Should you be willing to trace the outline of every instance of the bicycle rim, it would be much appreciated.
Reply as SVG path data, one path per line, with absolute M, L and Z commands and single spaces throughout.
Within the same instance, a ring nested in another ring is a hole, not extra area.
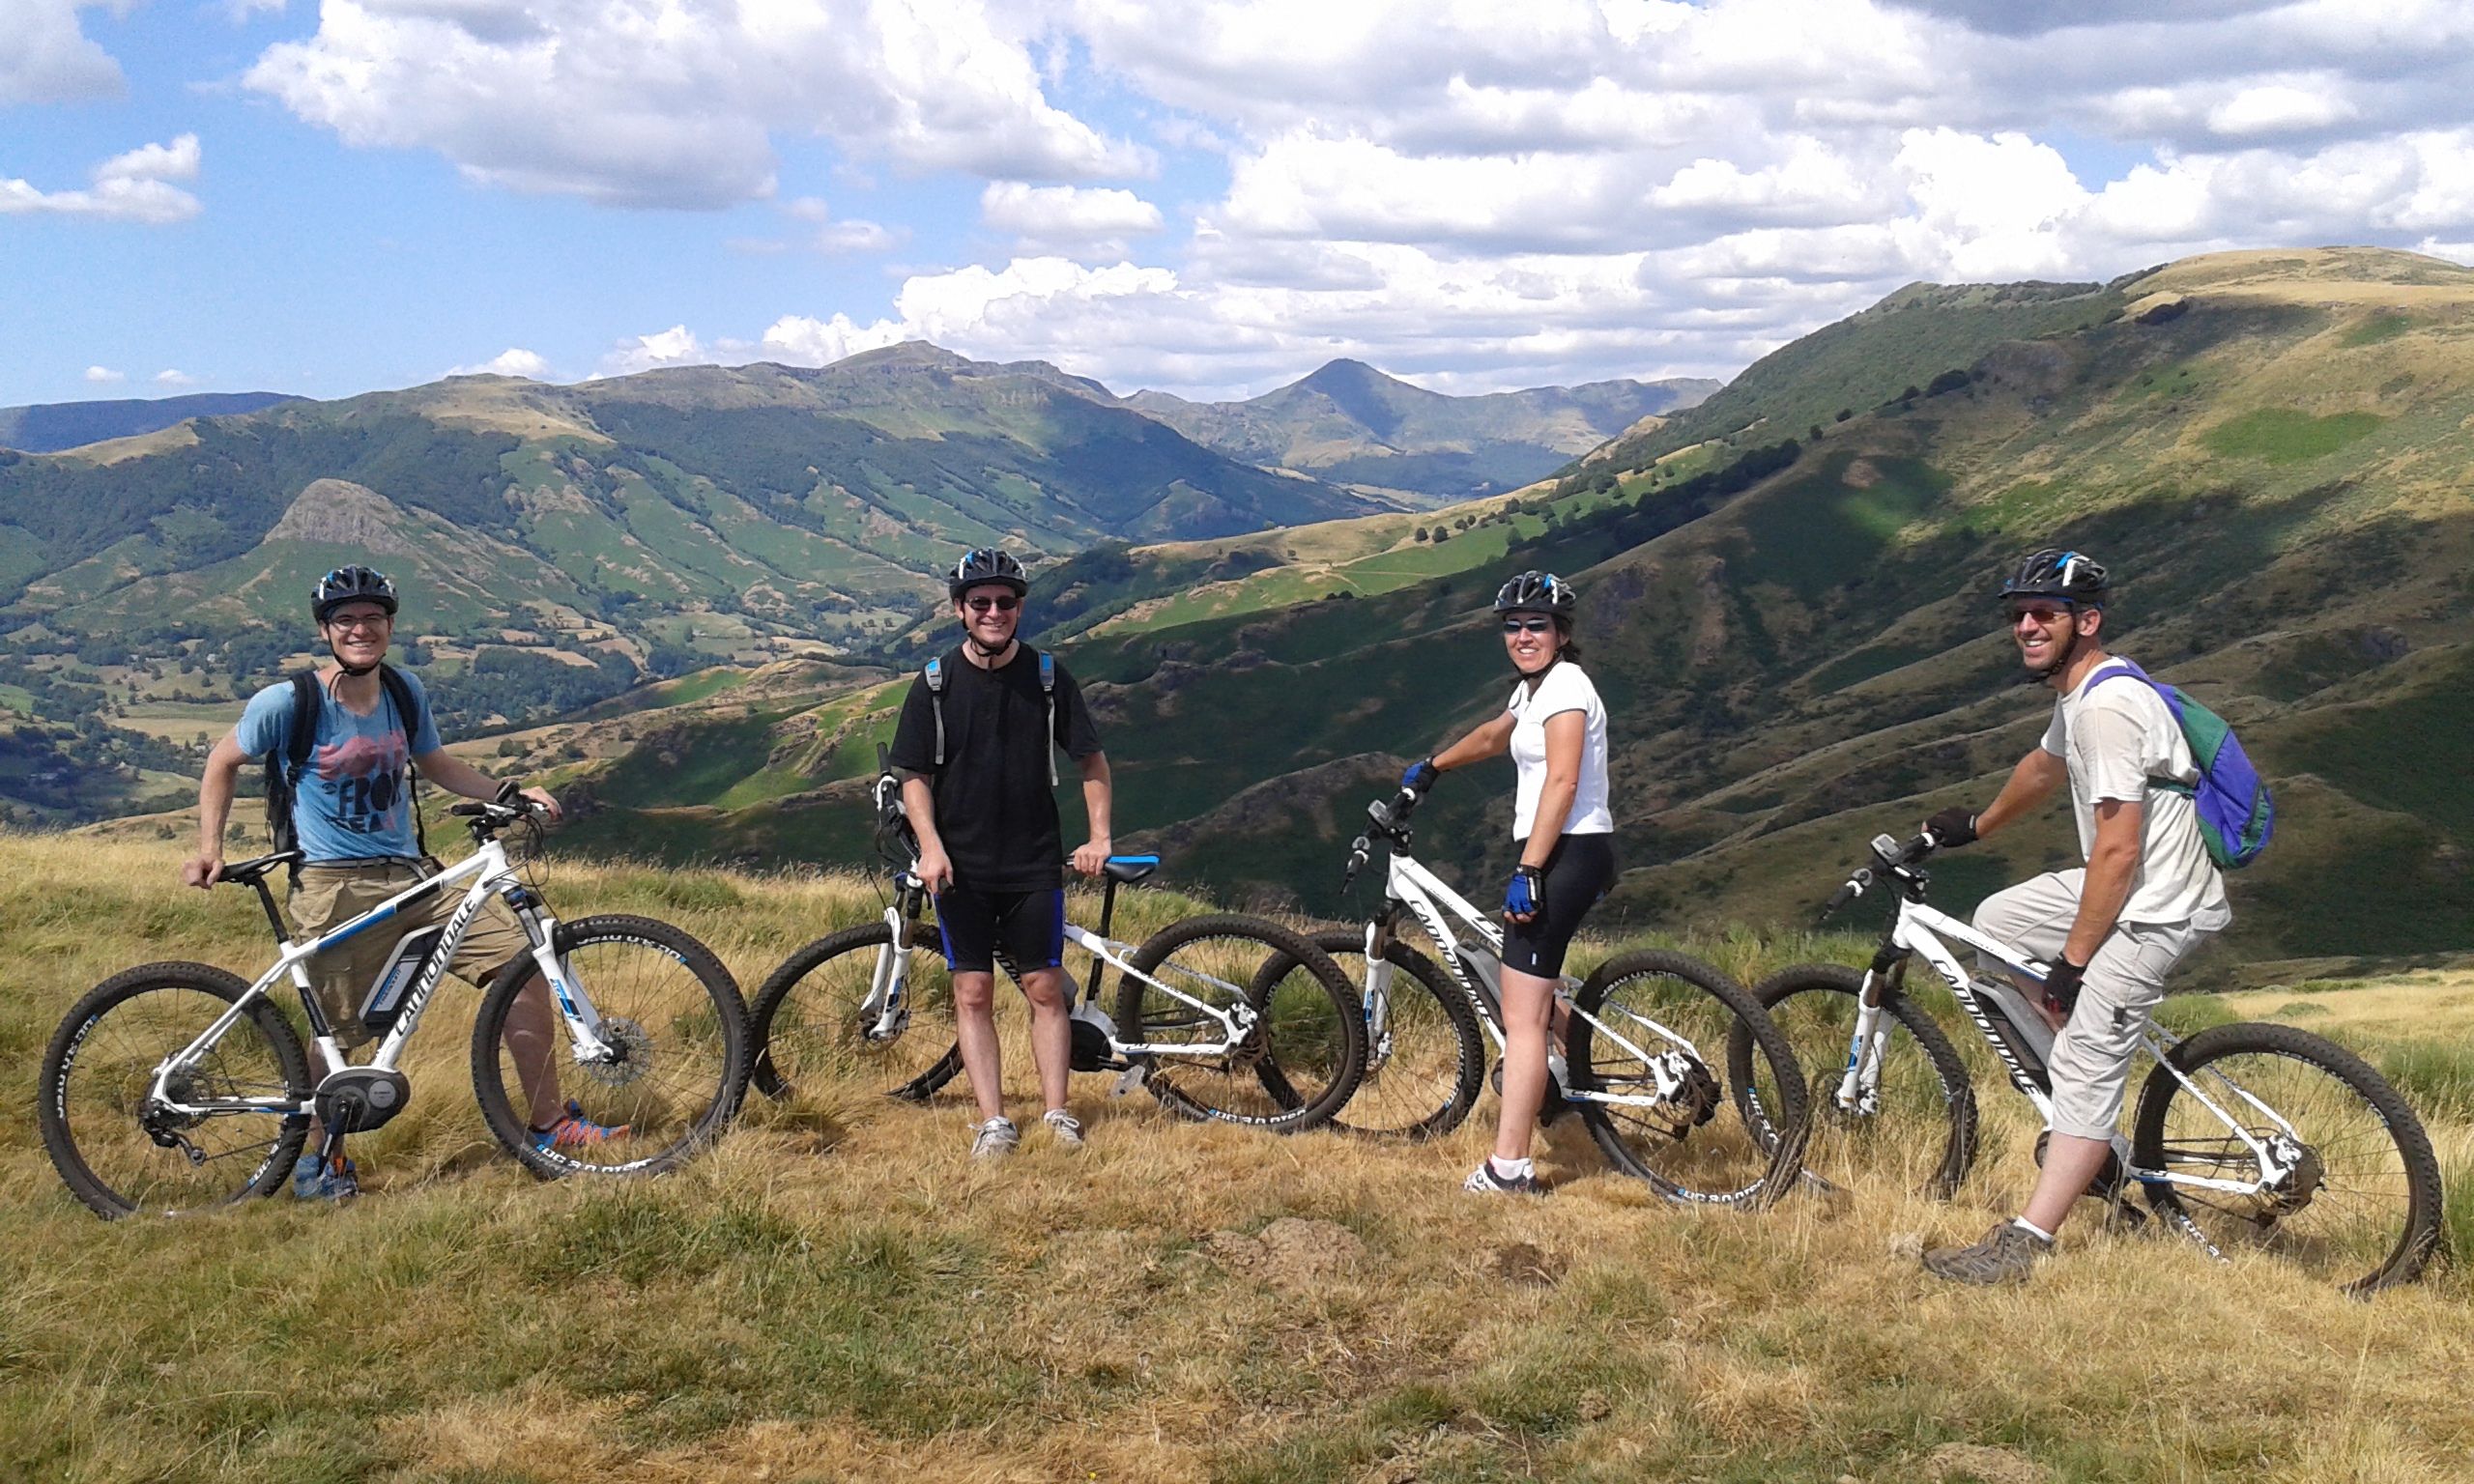
M 285 1178 L 306 1136 L 306 1117 L 245 1112 L 153 1119 L 160 1143 L 140 1121 L 159 1065 L 202 1035 L 238 996 L 192 984 L 156 983 L 125 987 L 63 1026 L 44 1069 L 43 1122 L 56 1165 L 80 1199 L 103 1215 L 172 1214 L 216 1206 L 273 1189 Z M 192 1105 L 241 1099 L 300 1099 L 306 1076 L 298 1043 L 284 1044 L 255 1015 L 244 1015 L 173 1080 L 175 1097 Z
M 2415 1276 L 2427 1261 L 2438 1230 L 2438 1171 L 2418 1123 L 2393 1089 L 2350 1054 L 2295 1034 L 2289 1045 L 2248 1037 L 2252 1043 L 2213 1047 L 2196 1037 L 2176 1052 L 2195 1086 L 2257 1141 L 2286 1138 L 2280 1121 L 2299 1139 L 2300 1168 L 2257 1193 L 2222 1192 L 2152 1181 L 2144 1185 L 2149 1204 L 2170 1223 L 2221 1255 L 2263 1251 L 2349 1292 L 2363 1293 Z M 2142 1099 L 2134 1143 L 2134 1163 L 2176 1175 L 2253 1184 L 2260 1170 L 2250 1145 L 2160 1067 Z M 2281 1031 L 2288 1028 L 2235 1026 L 2222 1032 Z M 2244 1092 L 2274 1112 L 2273 1119 L 2239 1095 Z
M 1901 999 L 1884 1008 L 1876 1024 L 1877 1050 L 1867 1048 L 1868 1075 L 1846 1104 L 1837 1096 L 1849 1060 L 1859 1009 L 1860 973 L 1839 966 L 1811 965 L 1783 971 L 1752 991 L 1789 1044 L 1805 1075 L 1812 1117 L 1804 1158 L 1805 1168 L 1835 1186 L 1869 1185 L 1916 1190 L 1938 1200 L 1950 1196 L 1972 1159 L 1975 1110 L 1971 1086 L 1963 1063 L 1913 1003 Z M 1731 1085 L 1746 1088 L 1754 1041 L 1740 1027 L 1728 1040 Z
M 1328 958 L 1300 939 L 1231 919 L 1213 918 L 1173 925 L 1142 947 L 1131 961 L 1157 985 L 1127 975 L 1119 987 L 1118 1039 L 1130 1046 L 1218 1045 L 1228 1038 L 1222 1021 L 1187 1000 L 1224 1013 L 1246 1005 L 1257 1017 L 1249 1034 L 1226 1049 L 1132 1052 L 1147 1061 L 1146 1083 L 1163 1102 L 1187 1116 L 1291 1130 L 1326 1122 L 1356 1085 L 1363 1059 L 1362 1014 L 1353 992 Z
M 1485 1045 L 1465 994 L 1431 960 L 1395 946 L 1387 956 L 1392 965 L 1381 1033 L 1369 1021 L 1365 1073 L 1333 1127 L 1346 1131 L 1416 1141 L 1438 1137 L 1462 1124 L 1484 1082 Z M 1350 930 L 1316 935 L 1314 944 L 1328 954 L 1349 981 L 1363 988 L 1367 979 L 1363 935 Z
M 752 1083 L 772 1098 L 812 1097 L 841 1090 L 924 1100 L 959 1070 L 951 986 L 939 953 L 917 946 L 908 951 L 903 985 L 909 1010 L 899 1030 L 881 1035 L 878 1016 L 867 1004 L 879 965 L 891 951 L 891 930 L 881 922 L 840 933 L 786 963 L 761 993 L 755 1010 L 758 1056 Z M 804 969 L 798 962 L 818 954 Z

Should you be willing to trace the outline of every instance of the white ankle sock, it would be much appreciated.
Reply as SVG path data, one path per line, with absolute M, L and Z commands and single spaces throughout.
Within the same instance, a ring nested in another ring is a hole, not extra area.
M 1515 1180 L 1523 1178 L 1534 1178 L 1534 1158 L 1527 1157 L 1511 1160 L 1490 1156 L 1488 1163 L 1498 1177 L 1505 1180 Z
M 2055 1241 L 2053 1234 L 2042 1229 L 2023 1217 L 2014 1217 L 2013 1224 L 2020 1229 L 2049 1243 Z

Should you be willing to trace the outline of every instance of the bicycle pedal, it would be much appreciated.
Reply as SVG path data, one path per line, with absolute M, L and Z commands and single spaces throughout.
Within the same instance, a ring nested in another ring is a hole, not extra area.
M 1109 1095 L 1113 1098 L 1122 1098 L 1127 1096 L 1144 1083 L 1148 1070 L 1147 1064 L 1137 1062 L 1128 1065 L 1116 1081 Z

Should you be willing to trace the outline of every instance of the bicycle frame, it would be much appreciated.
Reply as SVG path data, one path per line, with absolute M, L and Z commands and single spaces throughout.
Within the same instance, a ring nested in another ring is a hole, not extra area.
M 1971 978 L 1945 938 L 2041 980 L 2051 967 L 1921 900 L 1914 877 L 1902 875 L 1909 888 L 1902 892 L 1896 917 L 1865 977 L 1845 1063 L 1831 1094 L 1835 1105 L 1845 1111 L 1867 1111 L 1878 1103 L 1880 1071 L 1890 1029 L 1884 1016 L 1884 1000 L 1897 972 L 1910 956 L 1921 956 L 1944 982 L 1986 1043 L 2002 1062 L 2011 1084 L 2033 1104 L 2049 1128 L 2054 1106 L 2043 1077 L 2057 1032 L 2015 985 Z M 2166 1053 L 2179 1039 L 2151 1022 L 2139 1042 L 2143 1049 L 2251 1151 L 2261 1172 L 2258 1181 L 2246 1183 L 2179 1174 L 2121 1161 L 2127 1176 L 2148 1185 L 2163 1184 L 2252 1195 L 2285 1179 L 2297 1164 L 2302 1141 L 2290 1125 L 2272 1108 L 2219 1072 L 2215 1077 L 2280 1129 L 2293 1150 L 2277 1150 L 2257 1139 L 2170 1060 Z
M 492 894 L 506 899 L 531 939 L 532 957 L 570 1030 L 577 1063 L 610 1060 L 614 1054 L 598 1037 L 599 1019 L 583 988 L 561 969 L 554 948 L 557 920 L 511 870 L 502 842 L 489 838 L 465 861 L 413 886 L 315 939 L 297 943 L 285 936 L 282 919 L 262 877 L 253 882 L 278 936 L 278 959 L 197 1038 L 156 1069 L 148 1098 L 155 1105 L 181 1116 L 252 1112 L 288 1115 L 313 1112 L 315 1096 L 296 1100 L 258 1099 L 220 1100 L 202 1105 L 186 1104 L 166 1095 L 175 1074 L 200 1058 L 279 981 L 288 976 L 297 989 L 326 1066 L 339 1069 L 348 1065 L 312 989 L 308 960 L 396 916 L 403 908 L 469 878 L 470 884 L 417 979 L 404 995 L 403 1006 L 367 1067 L 392 1071 L 477 912 Z
M 1367 1036 L 1370 1047 L 1388 1034 L 1389 985 L 1395 968 L 1385 956 L 1398 910 L 1407 909 L 1444 953 L 1445 964 L 1475 1007 L 1500 1056 L 1506 1042 L 1500 1009 L 1502 928 L 1405 852 L 1395 839 L 1387 863 L 1385 910 L 1367 923 L 1366 931 Z M 1623 1010 L 1622 1013 L 1678 1048 L 1653 1055 L 1596 1015 L 1579 1011 L 1570 998 L 1578 980 L 1565 975 L 1555 989 L 1555 1002 L 1568 1014 L 1577 1014 L 1618 1047 L 1647 1067 L 1657 1089 L 1655 1096 L 1572 1089 L 1552 1059 L 1548 1070 L 1568 1101 L 1649 1107 L 1666 1106 L 1686 1083 L 1667 1059 L 1679 1053 L 1699 1060 L 1689 1042 L 1650 1018 Z M 1474 937 L 1476 947 L 1466 945 L 1452 931 L 1454 921 Z

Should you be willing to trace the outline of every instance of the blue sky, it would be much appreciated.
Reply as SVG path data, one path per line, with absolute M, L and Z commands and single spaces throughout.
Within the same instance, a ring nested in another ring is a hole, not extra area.
M 339 397 L 489 365 L 560 381 L 694 360 L 815 362 L 912 336 L 990 358 L 1044 357 L 1119 387 L 1247 395 L 1350 354 L 1447 391 L 1667 374 L 1719 375 L 1913 278 L 2103 277 L 2194 250 L 2358 241 L 2474 257 L 2474 19 L 2460 3 L 2086 2 L 2066 9 L 1969 0 L 1522 0 L 1522 4 L 1294 0 L 4 0 L 25 40 L 0 69 L 0 404 L 252 387 Z

